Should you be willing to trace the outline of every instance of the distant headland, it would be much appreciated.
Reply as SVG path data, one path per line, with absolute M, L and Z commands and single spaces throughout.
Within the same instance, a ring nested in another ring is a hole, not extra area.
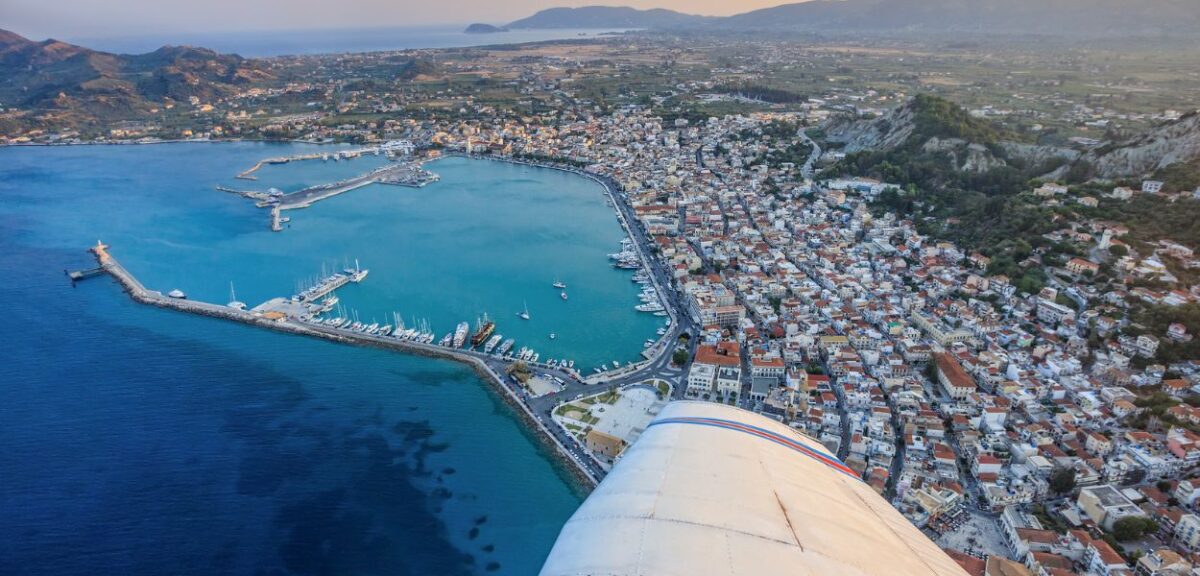
M 490 34 L 510 31 L 505 27 L 498 27 L 490 24 L 482 23 L 472 23 L 464 31 L 465 33 L 472 34 Z

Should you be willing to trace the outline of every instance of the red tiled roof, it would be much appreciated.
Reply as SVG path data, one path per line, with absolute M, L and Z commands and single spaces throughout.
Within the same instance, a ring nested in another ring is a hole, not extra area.
M 958 388 L 969 388 L 973 389 L 976 387 L 974 380 L 965 370 L 960 363 L 947 353 L 938 353 L 934 355 L 938 370 L 945 375 L 951 386 Z

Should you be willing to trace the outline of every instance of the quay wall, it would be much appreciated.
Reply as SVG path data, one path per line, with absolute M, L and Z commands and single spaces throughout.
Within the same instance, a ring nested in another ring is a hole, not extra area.
M 97 256 L 103 270 L 115 279 L 134 301 L 156 307 L 223 319 L 284 333 L 313 337 L 350 345 L 369 346 L 429 357 L 453 360 L 468 365 L 482 378 L 493 385 L 501 398 L 507 403 L 548 450 L 561 462 L 586 492 L 598 485 L 598 480 L 591 472 L 575 461 L 567 447 L 562 444 L 536 415 L 504 381 L 503 377 L 478 356 L 439 346 L 366 334 L 345 333 L 335 329 L 287 320 L 272 320 L 251 312 L 205 302 L 167 297 L 160 292 L 147 289 L 142 283 L 110 255 L 102 257 Z

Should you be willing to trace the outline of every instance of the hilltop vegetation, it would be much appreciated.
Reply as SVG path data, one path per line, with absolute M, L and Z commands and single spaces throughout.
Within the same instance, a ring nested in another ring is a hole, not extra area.
M 919 227 L 927 233 L 954 240 L 969 249 L 985 248 L 999 253 L 1004 251 L 1007 241 L 1043 234 L 1051 230 L 1052 212 L 1018 196 L 1028 189 L 1029 180 L 1053 167 L 1047 164 L 1032 165 L 1025 159 L 1011 155 L 1001 144 L 1005 132 L 988 122 L 972 117 L 956 104 L 935 96 L 919 95 L 892 113 L 866 122 L 836 121 L 826 129 L 829 142 L 844 144 L 849 152 L 844 159 L 822 173 L 821 177 L 851 175 L 868 176 L 899 185 L 902 190 L 886 192 L 879 199 L 878 208 L 894 211 L 905 217 L 917 217 Z
M 1167 182 L 1166 191 L 1190 191 L 1200 184 L 1200 152 L 1193 149 L 1200 136 L 1195 114 L 1158 127 L 1147 134 L 1121 143 L 1109 144 L 1083 156 L 1064 149 L 1013 142 L 1016 136 L 986 121 L 975 118 L 954 103 L 937 97 L 920 94 L 889 114 L 870 120 L 834 119 L 825 128 L 830 145 L 843 145 L 848 155 L 820 176 L 867 176 L 900 185 L 900 189 L 882 193 L 875 208 L 915 219 L 918 230 L 993 258 L 992 271 L 1027 280 L 1025 287 L 1037 287 L 1040 280 L 1019 264 L 1037 252 L 1045 262 L 1059 263 L 1069 257 L 1083 255 L 1077 248 L 1048 241 L 1043 235 L 1076 222 L 1091 220 L 1123 223 L 1133 231 L 1127 241 L 1148 252 L 1150 243 L 1169 239 L 1200 248 L 1200 231 L 1194 224 L 1200 217 L 1200 202 L 1185 200 L 1173 203 L 1160 197 L 1141 195 L 1127 202 L 1104 198 L 1116 183 L 1139 187 L 1140 171 L 1162 165 L 1154 174 Z M 1047 203 L 1045 199 L 1028 193 L 1044 179 L 1076 184 L 1066 202 Z M 1099 200 L 1098 207 L 1087 207 L 1071 200 L 1088 195 Z M 1091 181 L 1098 176 L 1097 165 L 1103 166 L 1103 174 L 1121 176 L 1114 181 Z

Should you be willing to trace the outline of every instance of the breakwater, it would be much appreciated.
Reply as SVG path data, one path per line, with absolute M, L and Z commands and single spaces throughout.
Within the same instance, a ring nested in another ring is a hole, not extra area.
M 452 360 L 470 366 L 475 373 L 494 387 L 499 395 L 514 411 L 544 447 L 560 461 L 585 491 L 590 491 L 600 481 L 594 473 L 584 466 L 510 386 L 506 384 L 505 377 L 482 355 L 468 351 L 363 333 L 351 333 L 320 325 L 316 325 L 279 315 L 267 315 L 206 302 L 172 297 L 146 287 L 110 254 L 108 246 L 99 243 L 90 249 L 97 261 L 99 270 L 112 277 L 135 302 L 171 310 L 237 322 L 255 327 L 288 334 L 318 338 L 343 344 L 374 347 L 434 358 Z

